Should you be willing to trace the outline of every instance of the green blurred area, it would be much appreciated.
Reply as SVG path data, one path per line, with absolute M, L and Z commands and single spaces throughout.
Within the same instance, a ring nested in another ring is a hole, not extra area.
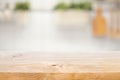
M 67 4 L 63 2 L 59 3 L 55 6 L 55 8 L 53 9 L 58 10 L 67 10 L 71 9 L 84 10 L 88 10 L 88 11 L 92 9 L 92 5 L 91 2 L 86 2 L 80 3 L 82 2 L 78 3 L 75 3 Z
M 26 11 L 30 9 L 30 3 L 28 2 L 17 2 L 15 5 L 15 10 L 17 10 L 18 12 L 18 10 L 22 11 Z

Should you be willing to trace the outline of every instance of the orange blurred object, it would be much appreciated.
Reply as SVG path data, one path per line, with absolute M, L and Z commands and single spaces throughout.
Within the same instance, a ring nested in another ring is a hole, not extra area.
M 117 9 L 115 10 L 111 9 L 110 12 L 111 16 L 111 20 L 110 24 L 111 22 L 110 33 L 110 37 L 113 38 L 120 38 L 120 26 L 119 21 L 120 23 L 120 17 L 119 19 L 120 15 L 119 16 L 120 11 Z M 116 20 L 115 19 L 116 22 L 116 28 L 114 25 L 114 15 L 113 14 L 117 15 L 116 16 L 116 19 L 115 17 Z M 114 27 L 115 27 L 115 28 L 114 29 Z
M 106 30 L 107 27 L 105 18 L 103 17 L 101 8 L 98 8 L 96 12 L 97 15 L 95 17 L 93 21 L 93 35 L 96 36 L 105 36 L 107 32 L 107 28 Z

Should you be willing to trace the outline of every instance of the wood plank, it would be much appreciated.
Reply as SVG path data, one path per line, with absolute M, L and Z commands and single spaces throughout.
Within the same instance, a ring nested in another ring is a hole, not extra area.
M 0 73 L 0 80 L 120 80 L 120 73 Z

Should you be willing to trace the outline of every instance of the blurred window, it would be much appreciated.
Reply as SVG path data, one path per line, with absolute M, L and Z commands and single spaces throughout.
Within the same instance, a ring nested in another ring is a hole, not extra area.
M 30 0 L 31 4 L 31 9 L 34 10 L 52 10 L 54 6 L 59 0 Z

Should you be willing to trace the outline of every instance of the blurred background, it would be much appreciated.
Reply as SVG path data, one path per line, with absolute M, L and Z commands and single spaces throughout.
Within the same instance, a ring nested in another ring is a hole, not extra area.
M 120 49 L 120 39 L 118 38 L 111 38 L 108 36 L 100 36 L 95 37 L 93 34 L 93 30 L 92 26 L 93 20 L 97 15 L 96 11 L 99 7 L 102 11 L 103 18 L 105 19 L 106 23 L 106 28 L 109 28 L 111 25 L 110 18 L 110 12 L 111 6 L 113 9 L 116 5 L 116 3 L 112 3 L 112 0 L 0 0 L 0 50 L 3 51 L 31 51 L 52 52 L 86 52 L 91 51 L 89 52 L 98 51 L 119 51 Z

